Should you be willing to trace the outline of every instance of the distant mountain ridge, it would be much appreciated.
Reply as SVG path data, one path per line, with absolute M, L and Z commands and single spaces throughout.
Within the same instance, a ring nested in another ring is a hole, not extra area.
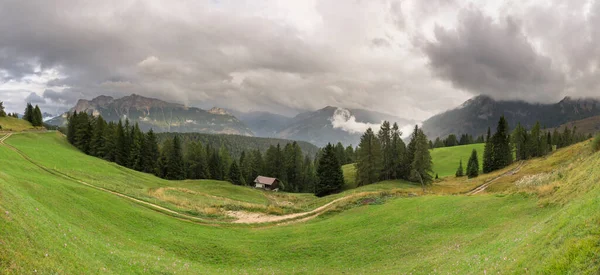
M 222 109 L 218 108 L 214 108 L 208 111 L 197 108 L 132 94 L 118 99 L 108 96 L 101 95 L 91 100 L 80 99 L 74 107 L 70 109 L 68 113 L 76 112 L 86 112 L 96 116 L 101 115 L 106 121 L 117 121 L 120 119 L 128 119 L 132 122 L 137 122 L 143 130 L 147 131 L 151 128 L 157 132 L 192 132 L 222 134 L 232 134 L 249 136 L 253 136 L 252 131 L 242 122 Z M 59 117 L 47 121 L 48 124 L 61 126 L 66 124 L 67 112 Z
M 503 115 L 508 119 L 510 129 L 515 127 L 517 123 L 521 123 L 525 128 L 530 128 L 538 121 L 547 128 L 554 128 L 569 122 L 600 115 L 600 99 L 584 98 L 574 99 L 570 97 L 566 97 L 558 103 L 550 104 L 535 104 L 522 101 L 497 101 L 487 96 L 477 96 L 470 99 L 457 108 L 436 115 L 423 122 L 422 127 L 429 138 L 445 137 L 451 134 L 470 134 L 475 136 L 484 134 L 490 126 L 494 131 L 499 117 Z

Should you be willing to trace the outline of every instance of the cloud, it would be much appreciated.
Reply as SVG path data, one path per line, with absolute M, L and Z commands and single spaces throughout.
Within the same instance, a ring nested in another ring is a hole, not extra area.
M 475 8 L 461 12 L 458 19 L 459 23 L 455 30 L 437 26 L 434 32 L 436 41 L 427 42 L 423 49 L 430 61 L 430 65 L 434 73 L 440 77 L 450 81 L 457 88 L 468 90 L 475 94 L 484 94 L 503 99 L 524 99 L 530 101 L 552 101 L 561 96 L 565 88 L 565 77 L 554 65 L 552 59 L 537 52 L 527 36 L 523 33 L 522 26 L 516 19 L 509 17 L 498 23 Z
M 42 104 L 46 103 L 45 99 L 41 97 L 35 93 L 31 92 L 25 99 L 26 102 L 36 105 L 37 104 Z
M 356 116 L 351 115 L 350 111 L 346 109 L 338 108 L 334 113 L 334 115 L 330 118 L 333 128 L 340 129 L 353 134 L 361 134 L 365 132 L 369 127 L 374 131 L 378 131 L 381 125 L 382 124 L 365 123 L 356 121 Z

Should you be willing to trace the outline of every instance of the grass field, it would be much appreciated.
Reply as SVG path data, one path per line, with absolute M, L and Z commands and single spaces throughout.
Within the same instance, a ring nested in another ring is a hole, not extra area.
M 29 122 L 22 119 L 15 118 L 11 117 L 0 117 L 0 124 L 1 128 L 0 131 L 12 131 L 19 132 L 21 131 L 34 129 L 34 127 Z
M 466 171 L 467 164 L 473 149 L 477 149 L 480 167 L 481 169 L 483 162 L 483 156 L 485 144 L 473 144 L 469 145 L 466 145 L 450 147 L 438 148 L 431 150 L 430 149 L 433 163 L 433 171 L 439 175 L 439 177 L 454 176 L 459 166 L 459 163 L 462 158 L 464 168 Z
M 74 181 L 55 176 L 37 167 L 6 147 L 0 145 L 0 268 L 3 273 L 27 274 L 34 273 L 103 273 L 120 274 L 143 273 L 224 274 L 241 273 L 264 274 L 350 274 L 363 273 L 386 274 L 493 274 L 499 273 L 596 274 L 600 267 L 600 154 L 591 155 L 588 142 L 557 151 L 546 159 L 535 160 L 525 165 L 518 175 L 527 180 L 509 177 L 498 183 L 500 193 L 471 196 L 453 196 L 441 195 L 406 197 L 384 197 L 380 200 L 353 203 L 304 223 L 256 228 L 240 227 L 231 225 L 207 226 L 176 219 L 114 195 L 84 186 Z M 104 163 L 74 151 L 56 134 L 24 134 L 11 136 L 7 141 L 28 154 L 33 160 L 56 166 L 71 175 L 93 181 L 97 184 L 139 190 L 187 185 L 195 182 L 167 182 L 117 167 L 99 167 Z M 251 188 L 249 193 L 236 193 L 239 189 L 214 183 L 193 187 L 198 192 L 216 194 L 257 204 L 265 202 Z M 558 175 L 546 177 L 553 168 L 564 167 Z M 45 152 L 35 152 L 45 145 L 52 147 Z M 378 189 L 387 183 L 365 187 Z

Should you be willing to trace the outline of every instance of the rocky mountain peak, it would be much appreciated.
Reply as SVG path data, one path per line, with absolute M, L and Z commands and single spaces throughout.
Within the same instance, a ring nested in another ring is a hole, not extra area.
M 225 110 L 225 109 L 217 107 L 214 107 L 207 111 L 210 112 L 208 113 L 219 115 L 232 115 Z

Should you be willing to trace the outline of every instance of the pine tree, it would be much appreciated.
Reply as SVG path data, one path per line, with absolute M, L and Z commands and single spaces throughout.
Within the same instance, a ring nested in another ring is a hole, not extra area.
M 105 155 L 105 144 L 106 140 L 105 133 L 107 125 L 105 121 L 102 116 L 98 116 L 94 121 L 93 125 L 92 136 L 90 143 L 90 147 L 89 151 L 90 155 L 103 158 Z
M 144 170 L 144 162 L 143 153 L 145 138 L 139 127 L 138 123 L 135 123 L 131 133 L 131 144 L 128 162 L 130 167 L 135 170 L 140 171 Z
M 302 163 L 303 161 L 301 148 L 296 142 L 286 144 L 284 151 L 285 165 L 287 183 L 286 187 L 286 191 L 297 192 L 301 189 L 302 181 L 301 183 Z M 340 159 L 338 148 L 336 145 L 336 156 Z M 342 153 L 345 147 L 341 146 Z M 343 155 L 340 157 L 345 158 Z
M 155 173 L 157 166 L 157 162 L 160 155 L 157 138 L 152 129 L 151 129 L 146 133 L 145 137 L 143 153 L 143 162 L 144 166 L 143 171 L 147 173 Z
M 229 175 L 228 177 L 231 182 L 232 183 L 236 185 L 242 185 L 242 180 L 240 170 L 238 165 L 236 161 L 232 161 L 231 165 L 229 169 Z
M 392 144 L 392 130 L 388 121 L 384 121 L 381 126 L 377 137 L 381 146 L 381 160 L 382 168 L 380 176 L 381 180 L 388 180 L 392 178 L 394 174 L 395 167 L 394 166 L 394 161 L 395 149 Z
M 206 153 L 203 145 L 199 142 L 191 142 L 188 146 L 185 159 L 188 168 L 187 171 L 187 178 L 192 179 L 206 179 L 210 178 L 210 174 L 207 159 Z
M 393 169 L 392 178 L 395 179 L 408 178 L 409 174 L 408 168 L 404 160 L 406 153 L 406 146 L 401 137 L 402 134 L 398 127 L 397 123 L 394 123 L 392 128 L 391 147 L 392 152 L 391 155 L 391 164 Z
M 303 166 L 302 180 L 303 184 L 301 188 L 300 192 L 307 193 L 314 193 L 315 191 L 316 177 L 313 162 L 310 158 L 309 156 L 305 156 Z
M 246 151 L 242 151 L 239 161 L 240 165 L 240 170 L 244 186 L 245 185 L 250 185 L 253 179 L 250 179 L 252 168 L 251 154 L 246 155 Z
M 30 104 L 32 103 L 27 103 L 26 110 L 25 108 L 23 119 L 30 122 L 31 124 L 33 121 L 33 114 L 34 110 L 32 105 Z
M 493 161 L 494 163 L 493 154 L 493 144 L 491 136 L 491 131 L 489 127 L 488 127 L 485 146 L 484 148 L 483 169 L 483 173 L 488 173 L 493 171 Z
M 328 144 L 323 150 L 322 156 L 321 156 L 317 170 L 317 176 L 318 180 L 315 189 L 315 195 L 320 197 L 334 193 L 340 191 L 344 183 L 344 179 L 342 169 L 335 152 L 334 146 Z
M 493 146 L 493 163 L 492 170 L 497 170 L 506 167 L 512 163 L 512 151 L 510 147 L 510 140 L 508 132 L 508 123 L 503 115 L 499 120 L 496 132 L 492 138 Z
M 530 139 L 526 130 L 522 127 L 520 123 L 518 123 L 512 135 L 513 142 L 515 149 L 515 153 L 517 160 L 523 160 L 528 159 L 528 155 L 529 155 L 528 151 L 529 145 L 529 139 Z
M 77 119 L 75 121 L 75 129 L 74 144 L 78 149 L 87 154 L 89 153 L 89 147 L 92 134 L 92 129 L 90 116 L 86 112 L 78 113 Z
M 33 113 L 31 119 L 32 126 L 37 127 L 41 127 L 43 124 L 43 117 L 40 109 L 38 105 L 36 105 L 33 111 Z
M 382 168 L 382 155 L 380 142 L 373 132 L 371 128 L 368 128 L 361 138 L 357 152 L 356 173 L 356 178 L 358 186 L 364 186 L 379 181 Z
M 352 145 L 350 145 L 346 147 L 345 152 L 346 161 L 345 162 L 346 164 L 350 164 L 355 162 L 355 154 L 354 149 Z
M 181 144 L 179 137 L 175 135 L 172 142 L 172 147 L 167 157 L 167 168 L 165 176 L 166 179 L 175 180 L 181 180 L 185 178 L 184 162 L 183 160 Z
M 254 184 L 254 180 L 260 175 L 264 175 L 265 173 L 264 163 L 263 159 L 262 154 L 259 150 L 255 150 L 252 154 L 252 165 L 251 174 L 249 175 L 249 179 L 248 184 L 252 185 Z
M 346 164 L 345 148 L 341 142 L 338 142 L 335 147 L 336 155 L 337 156 L 340 163 L 342 165 Z
M 126 131 L 120 119 L 116 126 L 115 143 L 115 153 L 114 158 L 116 163 L 123 166 L 127 165 L 128 156 L 128 152 L 129 154 L 126 137 Z
M 67 139 L 70 144 L 74 144 L 75 142 L 75 130 L 77 121 L 77 117 L 78 115 L 76 111 L 75 110 L 72 114 L 68 115 L 67 120 Z
M 469 159 L 467 167 L 467 174 L 468 178 L 473 178 L 478 176 L 479 174 L 479 162 L 477 152 L 474 148 Z
M 464 175 L 464 169 L 462 163 L 462 158 L 459 163 L 459 166 L 455 174 L 456 177 L 463 177 Z
M 423 131 L 419 129 L 416 136 L 414 158 L 411 166 L 411 170 L 412 180 L 417 182 L 421 182 L 422 186 L 430 184 L 433 180 L 432 172 L 432 160 L 429 149 L 428 140 L 426 136 Z
M 116 139 L 117 129 L 116 131 L 117 125 L 113 122 L 112 121 L 107 124 L 105 131 L 103 135 L 105 138 L 104 147 L 103 152 L 104 150 L 104 156 L 102 156 L 105 160 L 113 162 L 115 162 L 117 138 Z M 151 171 L 151 173 L 153 172 L 155 171 Z
M 3 103 L 4 102 L 0 101 L 0 117 L 6 117 L 7 115 L 5 111 L 5 106 L 4 108 Z
M 414 161 L 416 146 L 416 142 L 419 130 L 418 125 L 415 125 L 415 127 L 412 134 L 411 135 L 410 140 L 406 148 L 406 152 L 404 160 L 404 165 L 407 169 L 408 175 L 408 179 L 412 178 L 411 177 L 413 168 L 412 165 L 413 159 Z
M 212 179 L 219 180 L 223 180 L 225 175 L 223 175 L 223 164 L 220 158 L 219 153 L 217 150 L 211 149 L 208 166 L 209 164 L 209 171 Z

